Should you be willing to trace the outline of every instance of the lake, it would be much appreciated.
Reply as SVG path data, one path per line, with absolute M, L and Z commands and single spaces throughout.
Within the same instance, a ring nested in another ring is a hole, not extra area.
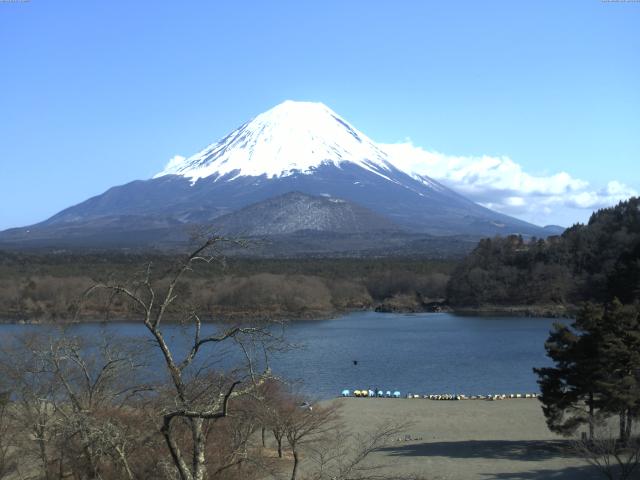
M 403 393 L 458 393 L 473 394 L 538 392 L 538 388 L 531 368 L 550 365 L 544 350 L 544 343 L 553 324 L 557 319 L 497 316 L 461 316 L 445 313 L 399 314 L 359 312 L 328 320 L 290 322 L 285 329 L 287 341 L 300 346 L 291 351 L 273 356 L 271 363 L 274 373 L 292 380 L 301 380 L 304 391 L 318 398 L 336 397 L 343 389 L 379 388 L 386 390 L 399 390 Z M 87 323 L 70 327 L 72 333 L 91 336 L 102 334 L 135 337 L 147 333 L 139 323 L 121 323 L 107 324 Z M 30 330 L 42 330 L 48 327 L 29 325 L 0 324 L 0 336 L 6 340 L 11 335 Z M 167 324 L 165 328 L 176 346 L 186 346 L 186 338 L 180 326 Z

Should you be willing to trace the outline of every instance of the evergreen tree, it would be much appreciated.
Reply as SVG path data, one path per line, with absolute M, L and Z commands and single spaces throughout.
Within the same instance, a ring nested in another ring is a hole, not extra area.
M 626 444 L 629 440 L 633 419 L 640 415 L 640 331 L 639 312 L 637 306 L 624 306 L 616 299 L 607 308 L 604 314 L 602 324 L 604 328 L 599 353 L 602 364 L 606 366 L 602 376 L 597 380 L 597 388 L 600 393 L 598 401 L 599 408 L 603 411 L 619 416 L 620 432 L 619 437 L 622 443 Z
M 550 430 L 566 435 L 573 434 L 580 425 L 589 425 L 592 439 L 594 423 L 600 418 L 618 415 L 620 424 L 620 442 L 628 443 L 633 422 L 640 414 L 640 330 L 639 311 L 637 306 L 623 306 L 617 299 L 604 309 L 587 303 L 571 326 L 555 325 L 545 346 L 548 355 L 555 363 L 554 367 L 535 369 L 542 394 L 543 410 Z
M 542 392 L 541 400 L 548 426 L 552 431 L 565 435 L 571 435 L 582 425 L 588 425 L 591 439 L 593 435 L 593 428 L 596 418 L 596 395 L 597 383 L 601 368 L 597 353 L 597 347 L 600 338 L 598 326 L 601 313 L 597 307 L 587 303 L 572 326 L 555 324 L 545 345 L 547 355 L 555 362 L 555 367 L 534 368 Z
M 587 225 L 578 224 L 568 229 L 561 235 L 538 240 L 533 239 L 526 241 L 517 236 L 499 237 L 484 240 L 463 260 L 453 272 L 448 285 L 447 295 L 450 303 L 457 306 L 500 305 L 562 305 L 572 307 L 585 301 L 610 302 L 617 297 L 627 304 L 640 300 L 640 198 L 632 198 L 614 207 L 600 210 L 592 215 Z

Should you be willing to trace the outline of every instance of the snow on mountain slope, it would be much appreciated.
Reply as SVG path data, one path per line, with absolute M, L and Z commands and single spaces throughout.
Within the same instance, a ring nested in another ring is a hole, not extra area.
M 285 101 L 243 125 L 217 143 L 186 159 L 179 158 L 169 163 L 165 169 L 153 178 L 174 174 L 189 178 L 193 182 L 216 174 L 216 179 L 232 174 L 226 181 L 242 176 L 260 176 L 265 175 L 269 178 L 288 176 L 294 173 L 311 173 L 323 164 L 332 164 L 339 167 L 345 161 L 351 162 L 384 178 L 389 179 L 386 174 L 390 168 L 388 156 L 375 143 L 322 103 Z
M 239 225 L 253 232 L 312 226 L 363 233 L 365 228 L 357 225 L 393 225 L 409 234 L 488 236 L 514 234 L 546 236 L 547 232 L 542 228 L 490 210 L 477 204 L 430 178 L 399 167 L 400 163 L 377 144 L 321 103 L 286 101 L 241 126 L 221 140 L 189 158 L 178 157 L 152 179 L 135 181 L 113 187 L 102 193 L 61 211 L 37 225 L 0 232 L 0 243 L 50 245 L 72 241 L 79 245 L 103 245 L 104 241 L 129 242 L 129 236 L 143 242 L 152 242 L 156 235 L 168 235 L 172 239 L 184 237 L 184 230 L 197 225 L 211 225 L 221 218 L 230 225 Z M 348 202 L 336 210 L 315 201 L 291 201 L 290 192 L 341 200 Z M 273 199 L 279 197 L 288 199 L 284 207 Z M 254 222 L 249 229 L 248 219 Z
M 249 205 L 232 213 L 216 218 L 211 226 L 221 234 L 236 236 L 266 236 L 287 234 L 303 231 L 346 233 L 377 233 L 403 230 L 387 218 L 361 206 L 345 200 L 332 197 L 313 196 L 298 192 L 288 192 L 288 193 Z

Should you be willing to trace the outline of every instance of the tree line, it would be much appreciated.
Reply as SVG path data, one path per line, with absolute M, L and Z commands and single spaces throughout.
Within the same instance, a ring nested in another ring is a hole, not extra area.
M 453 262 L 424 259 L 265 259 L 227 258 L 224 265 L 202 265 L 199 269 L 185 273 L 180 282 L 180 302 L 198 306 L 199 311 L 209 319 L 227 319 L 266 316 L 274 318 L 302 318 L 332 315 L 338 312 L 376 308 L 379 304 L 401 298 L 407 308 L 420 310 L 423 304 L 443 297 Z M 180 259 L 174 256 L 130 256 L 106 252 L 101 255 L 79 255 L 55 254 L 44 256 L 30 254 L 0 253 L 0 318 L 64 322 L 73 319 L 77 310 L 77 300 L 85 289 L 97 281 L 123 280 L 141 274 L 139 266 L 153 262 L 156 272 L 170 271 Z M 119 298 L 112 298 L 104 292 L 98 292 L 83 304 L 82 315 L 89 320 L 102 319 L 108 311 L 111 318 L 126 318 L 132 314 L 128 303 Z
M 577 306 L 586 301 L 605 303 L 617 298 L 624 303 L 632 303 L 640 299 L 640 199 L 632 198 L 613 207 L 594 212 L 586 225 L 577 224 L 568 229 L 560 236 L 527 240 L 519 236 L 485 239 L 480 242 L 474 251 L 459 264 L 452 274 L 447 289 L 447 298 L 451 304 L 461 306 L 504 305 L 531 305 L 540 304 Z

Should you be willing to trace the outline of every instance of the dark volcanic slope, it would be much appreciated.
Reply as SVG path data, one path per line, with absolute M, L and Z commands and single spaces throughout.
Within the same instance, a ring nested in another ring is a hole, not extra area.
M 213 223 L 214 229 L 229 235 L 256 236 L 268 236 L 288 234 L 306 230 L 341 233 L 360 233 L 402 230 L 386 218 L 356 204 L 337 198 L 307 195 L 300 192 L 291 192 L 243 208 L 236 212 L 219 217 Z
M 74 236 L 84 230 L 89 235 L 94 235 L 108 224 L 110 230 L 117 230 L 117 218 L 136 218 L 136 230 L 153 229 L 160 222 L 168 224 L 211 224 L 216 218 L 270 198 L 296 191 L 315 196 L 326 195 L 355 203 L 387 218 L 400 227 L 434 235 L 463 235 L 486 236 L 515 234 L 546 236 L 547 232 L 541 227 L 489 210 L 434 182 L 426 185 L 400 171 L 393 169 L 388 173 L 392 182 L 352 164 L 344 164 L 341 168 L 331 165 L 324 165 L 314 170 L 313 174 L 294 174 L 281 178 L 253 177 L 240 177 L 230 180 L 233 175 L 200 179 L 193 186 L 187 178 L 171 175 L 144 181 L 136 181 L 110 189 L 104 193 L 63 211 L 37 225 L 0 232 L 0 243 L 27 241 L 38 231 L 38 238 L 61 238 L 66 230 L 75 232 Z

